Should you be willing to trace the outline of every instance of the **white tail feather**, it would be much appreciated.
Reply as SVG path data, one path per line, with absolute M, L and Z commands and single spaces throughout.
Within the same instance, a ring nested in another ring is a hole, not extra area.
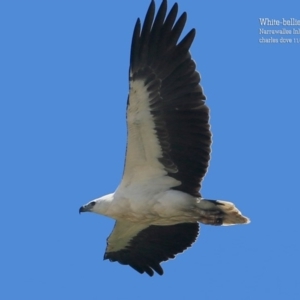
M 225 201 L 201 199 L 199 203 L 198 207 L 205 212 L 207 218 L 209 215 L 214 216 L 215 219 L 217 215 L 222 220 L 221 224 L 214 224 L 214 223 L 211 225 L 221 225 L 225 226 L 239 224 L 246 224 L 250 223 L 250 219 L 242 215 L 242 213 L 237 209 L 233 203 Z M 203 222 L 207 224 L 212 224 L 209 222 Z

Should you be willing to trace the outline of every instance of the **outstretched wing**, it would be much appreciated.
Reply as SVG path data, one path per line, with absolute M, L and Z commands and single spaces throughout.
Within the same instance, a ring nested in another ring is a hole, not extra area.
M 195 29 L 192 29 L 179 43 L 178 41 L 186 22 L 187 16 L 185 12 L 176 20 L 178 5 L 174 5 L 166 18 L 167 1 L 163 0 L 155 18 L 155 5 L 153 0 L 150 5 L 142 29 L 139 18 L 135 26 L 132 41 L 130 63 L 130 91 L 127 108 L 128 141 L 125 167 L 121 187 L 127 187 L 136 182 L 165 179 L 167 175 L 175 180 L 166 181 L 166 188 L 171 188 L 185 192 L 197 197 L 199 193 L 200 183 L 206 172 L 210 157 L 211 135 L 209 123 L 209 111 L 205 103 L 205 97 L 199 84 L 200 80 L 199 74 L 195 69 L 195 63 L 191 58 L 189 50 L 195 36 Z
M 149 226 L 134 223 L 117 221 L 113 231 L 107 241 L 107 246 L 104 259 L 108 259 L 113 262 L 117 261 L 122 264 L 131 266 L 134 269 L 140 273 L 146 272 L 149 276 L 153 276 L 155 270 L 160 275 L 164 274 L 160 263 L 174 257 L 175 255 L 182 252 L 190 246 L 196 239 L 199 231 L 199 227 L 198 223 L 184 223 L 168 226 L 157 226 L 153 225 Z

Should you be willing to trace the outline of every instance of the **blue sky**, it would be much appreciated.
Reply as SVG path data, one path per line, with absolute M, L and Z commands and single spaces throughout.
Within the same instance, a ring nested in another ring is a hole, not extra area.
M 211 121 L 214 139 L 211 166 L 203 184 L 202 195 L 207 198 L 233 201 L 253 222 L 248 226 L 220 227 L 202 226 L 200 236 L 194 246 L 174 260 L 163 264 L 165 275 L 151 278 L 137 273 L 128 267 L 102 260 L 107 237 L 113 226 L 113 220 L 91 214 L 77 215 L 81 205 L 97 197 L 114 191 L 121 179 L 126 141 L 125 109 L 128 90 L 128 66 L 132 30 L 138 16 L 143 18 L 148 7 L 149 0 L 105 1 L 0 1 L 0 133 L 1 141 L 0 154 L 1 244 L 0 267 L 0 299 L 246 299 L 300 299 L 299 264 L 300 243 L 299 232 L 299 167 L 300 93 L 299 89 L 300 43 L 282 44 L 259 44 L 259 18 L 300 18 L 298 1 L 205 1 L 179 0 L 179 12 L 188 11 L 186 32 L 195 26 L 197 35 L 191 51 L 202 77 L 202 82 L 211 110 Z M 270 35 L 280 39 L 281 35 Z

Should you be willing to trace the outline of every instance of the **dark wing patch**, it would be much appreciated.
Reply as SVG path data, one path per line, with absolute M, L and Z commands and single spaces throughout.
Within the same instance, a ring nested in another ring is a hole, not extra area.
M 191 246 L 198 236 L 199 228 L 199 223 L 183 223 L 169 226 L 158 226 L 152 225 L 145 229 L 139 232 L 136 236 L 132 238 L 128 245 L 124 249 L 114 252 L 106 252 L 103 259 L 108 259 L 112 262 L 118 261 L 121 264 L 130 266 L 141 274 L 145 272 L 150 276 L 154 276 L 154 271 L 161 275 L 164 273 L 160 263 L 176 256 L 175 255 L 182 252 L 186 249 Z
M 200 83 L 200 74 L 195 70 L 196 66 L 190 55 L 189 50 L 195 36 L 195 29 L 192 29 L 179 43 L 178 41 L 186 22 L 187 14 L 183 13 L 175 23 L 178 7 L 176 2 L 166 18 L 167 1 L 163 0 L 155 18 L 155 6 L 154 1 L 151 2 L 142 28 L 138 18 L 134 31 L 132 42 L 130 64 L 130 81 L 143 80 L 149 94 L 149 104 L 155 125 L 156 132 L 162 151 L 162 155 L 159 159 L 170 176 L 180 181 L 181 185 L 172 188 L 198 197 L 201 181 L 207 170 L 210 157 L 211 135 L 209 123 L 209 110 L 205 103 L 205 99 Z

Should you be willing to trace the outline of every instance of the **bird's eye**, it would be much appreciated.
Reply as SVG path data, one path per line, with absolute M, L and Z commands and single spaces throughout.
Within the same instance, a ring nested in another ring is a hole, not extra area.
M 93 207 L 96 203 L 97 202 L 94 201 L 90 202 L 91 207 Z

